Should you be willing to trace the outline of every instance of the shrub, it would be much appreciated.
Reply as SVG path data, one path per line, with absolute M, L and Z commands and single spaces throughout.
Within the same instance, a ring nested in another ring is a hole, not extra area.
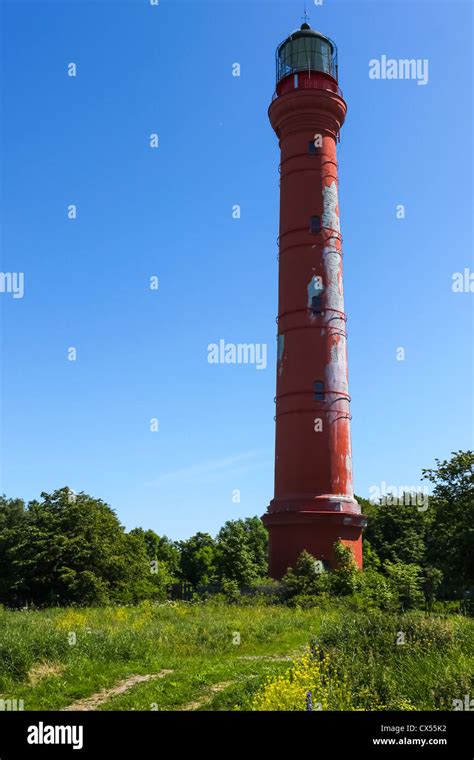
M 371 609 L 378 608 L 382 610 L 395 612 L 399 607 L 399 603 L 398 596 L 390 580 L 384 575 L 374 570 L 369 569 L 361 574 L 361 580 L 358 592 L 354 596 L 355 606 L 361 609 Z
M 386 572 L 398 597 L 402 609 L 407 610 L 423 606 L 424 598 L 421 589 L 421 568 L 416 564 L 392 563 L 387 561 L 384 566 Z
M 327 654 L 321 657 L 317 651 L 313 650 L 306 653 L 296 661 L 283 675 L 271 678 L 264 685 L 252 698 L 249 709 L 256 711 L 305 711 L 310 704 L 312 709 L 321 710 L 351 710 L 350 692 L 344 676 L 339 675 L 331 657 Z
M 224 578 L 221 584 L 222 590 L 222 594 L 225 600 L 229 603 L 237 603 L 240 599 L 240 590 L 238 582 L 235 580 Z
M 331 574 L 330 585 L 330 589 L 333 594 L 339 596 L 352 594 L 360 585 L 361 574 L 356 564 L 353 553 L 351 548 L 346 546 L 339 540 L 334 545 L 334 552 L 336 563 L 336 568 Z
M 298 558 L 294 569 L 290 567 L 282 580 L 285 599 L 292 600 L 297 597 L 309 596 L 321 593 L 328 590 L 327 579 L 327 573 L 323 570 L 322 565 L 317 559 L 306 551 L 303 551 Z
M 437 593 L 441 585 L 443 577 L 442 571 L 437 568 L 431 567 L 425 567 L 423 573 L 422 588 L 428 610 L 432 610 L 434 602 L 436 601 Z

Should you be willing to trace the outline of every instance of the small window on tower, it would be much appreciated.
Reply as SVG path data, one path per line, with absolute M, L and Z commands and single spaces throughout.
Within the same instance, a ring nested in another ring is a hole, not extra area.
M 320 152 L 320 147 L 316 146 L 314 140 L 310 140 L 308 146 L 308 151 L 310 155 L 318 155 Z
M 324 401 L 324 383 L 321 381 L 315 381 L 314 384 L 314 400 L 319 401 Z
M 312 216 L 310 222 L 310 230 L 311 234 L 316 234 L 320 233 L 321 229 L 321 224 L 320 217 L 318 216 Z
M 311 301 L 311 305 L 312 313 L 315 317 L 322 314 L 322 299 L 321 295 L 313 295 Z

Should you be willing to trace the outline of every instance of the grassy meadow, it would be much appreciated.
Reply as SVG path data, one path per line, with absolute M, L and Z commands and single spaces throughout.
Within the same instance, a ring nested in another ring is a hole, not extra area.
M 179 602 L 103 608 L 54 608 L 38 611 L 0 611 L 0 700 L 23 700 L 23 710 L 97 709 L 104 710 L 306 710 L 309 691 L 312 709 L 336 710 L 435 709 L 453 710 L 453 701 L 474 692 L 474 620 L 458 615 L 443 617 L 416 612 L 397 614 L 352 610 L 349 602 L 331 603 L 304 609 L 275 605 L 234 605 L 210 601 L 199 603 Z

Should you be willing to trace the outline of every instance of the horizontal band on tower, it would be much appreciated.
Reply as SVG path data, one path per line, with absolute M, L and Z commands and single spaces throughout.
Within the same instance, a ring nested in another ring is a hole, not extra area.
M 298 153 L 287 157 L 281 161 L 278 166 L 278 170 L 281 175 L 281 167 L 289 161 L 300 158 L 309 159 L 313 161 L 316 159 L 321 159 L 321 165 L 324 165 L 328 163 L 334 164 L 338 170 L 339 165 L 338 161 L 327 157 L 323 152 L 312 154 L 306 153 Z
M 279 334 L 286 335 L 290 332 L 297 330 L 308 329 L 329 330 L 331 331 L 330 336 L 338 335 L 346 339 L 347 339 L 347 331 L 333 327 L 332 325 L 316 323 L 314 324 L 296 325 L 292 327 L 285 328 L 284 332 Z
M 310 244 L 305 242 L 306 243 L 299 243 L 286 246 L 278 252 L 276 257 L 279 262 L 280 257 L 283 252 L 286 252 L 293 248 L 307 247 Z M 311 248 L 320 247 L 326 247 L 324 241 L 316 242 L 312 244 Z M 334 253 L 340 255 L 342 260 L 344 255 L 343 251 L 336 249 L 331 249 L 330 253 Z M 277 245 L 279 245 L 278 239 L 277 237 Z
M 317 167 L 313 167 L 307 166 L 309 167 L 302 167 L 293 169 L 280 174 L 281 180 L 291 175 L 296 173 L 311 172 L 317 171 L 319 175 L 320 175 L 322 179 L 331 179 L 333 183 L 334 181 L 338 187 L 339 183 L 337 175 L 328 174 L 321 176 L 320 172 Z
M 311 311 L 313 307 L 309 306 L 302 309 L 297 309 L 283 312 L 274 319 L 278 325 L 280 319 L 288 315 L 304 312 Z M 347 323 L 348 318 L 345 312 L 328 307 L 321 307 L 321 312 L 332 311 L 343 316 L 338 317 L 331 317 L 331 320 L 336 319 L 342 319 Z
M 273 417 L 274 421 L 283 416 L 291 414 L 307 412 L 330 415 L 328 414 L 339 414 L 335 419 L 329 420 L 331 424 L 341 419 L 346 419 L 350 421 L 352 420 L 352 415 L 346 412 L 342 412 L 342 410 L 305 408 L 299 408 L 301 409 L 290 410 L 282 412 L 279 412 Z
M 349 394 L 345 392 L 341 391 L 329 390 L 324 390 L 324 394 L 335 394 L 340 397 L 338 399 L 334 399 L 329 403 L 331 404 L 338 400 L 341 400 L 350 403 L 351 402 L 351 398 Z M 304 390 L 300 391 L 290 391 L 286 393 L 278 394 L 274 397 L 274 402 L 278 401 L 279 399 L 294 395 L 313 395 L 313 391 L 309 390 Z M 325 403 L 323 402 L 317 402 L 320 403 Z
M 280 242 L 282 238 L 290 234 L 301 232 L 306 232 L 313 237 L 321 235 L 325 232 L 330 233 L 330 237 L 336 237 L 342 244 L 343 240 L 341 233 L 331 228 L 326 227 L 322 227 L 318 233 L 311 233 L 309 227 L 305 226 L 291 229 L 278 236 L 277 241 L 277 245 L 280 246 Z M 334 252 L 338 252 L 337 250 Z

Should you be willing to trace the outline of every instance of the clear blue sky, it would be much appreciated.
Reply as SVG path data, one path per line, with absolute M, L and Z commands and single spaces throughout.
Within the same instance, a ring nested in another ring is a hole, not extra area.
M 25 294 L 21 300 L 2 292 L 2 492 L 27 499 L 66 485 L 110 502 L 127 528 L 142 525 L 180 540 L 201 529 L 214 534 L 227 519 L 263 513 L 272 496 L 277 292 L 278 146 L 266 114 L 274 88 L 274 47 L 302 22 L 302 0 L 197 2 L 135 0 L 131 2 L 3 2 L 2 272 L 25 272 Z M 472 294 L 451 292 L 452 273 L 472 268 L 472 30 L 470 5 L 462 2 L 345 2 L 326 0 L 320 8 L 308 0 L 311 26 L 334 38 L 339 48 L 340 83 L 349 107 L 339 152 L 341 225 L 343 233 L 355 487 L 365 497 L 374 483 L 418 484 L 421 470 L 454 450 L 472 447 Z M 207 345 L 220 339 L 236 343 L 268 343 L 268 367 L 260 371 L 251 365 L 214 365 L 207 362 Z M 369 80 L 369 59 L 381 57 L 429 59 L 429 82 Z M 77 204 L 78 220 L 67 220 L 67 205 Z M 159 134 L 159 149 L 149 148 L 149 134 Z M 69 62 L 77 63 L 77 78 L 66 76 Z M 149 291 L 151 275 L 159 276 L 159 291 Z M 241 204 L 241 220 L 232 219 L 232 204 Z M 396 205 L 406 206 L 406 219 L 396 219 Z M 149 431 L 150 418 L 159 418 L 159 433 Z M 405 362 L 396 361 L 396 347 L 405 347 Z M 241 63 L 241 78 L 231 77 L 234 62 Z M 241 489 L 241 503 L 232 502 L 232 489 Z M 77 348 L 77 361 L 68 361 L 67 349 Z

